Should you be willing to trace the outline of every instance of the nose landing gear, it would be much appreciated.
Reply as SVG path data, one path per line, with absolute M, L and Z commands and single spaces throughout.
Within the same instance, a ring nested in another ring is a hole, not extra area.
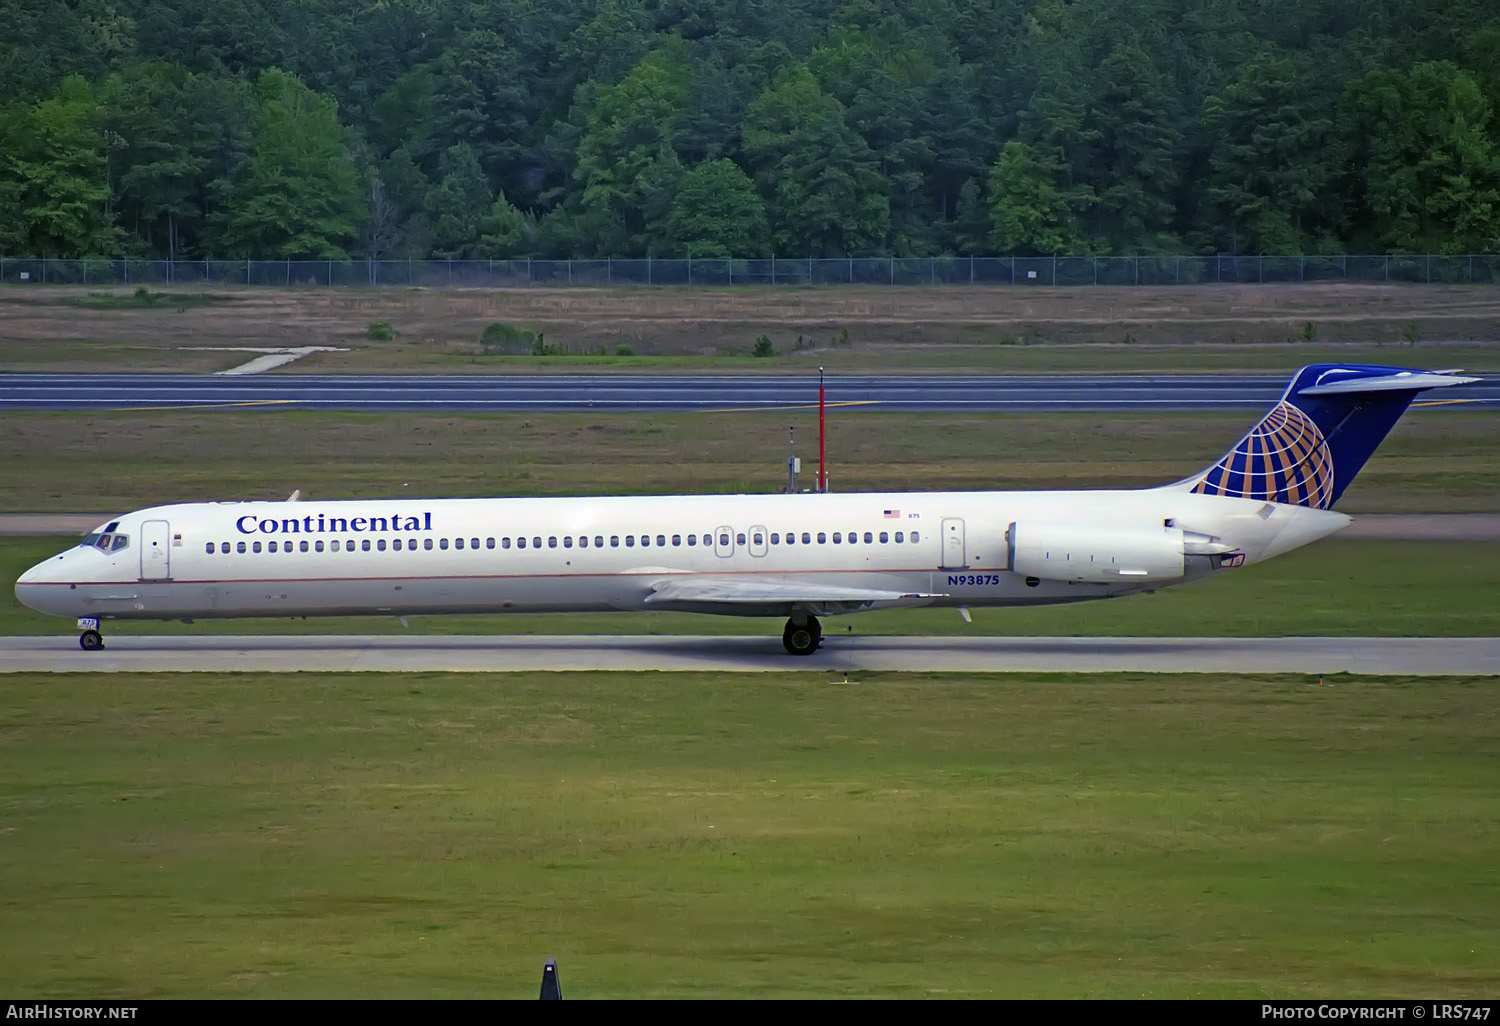
M 813 654 L 819 646 L 822 636 L 821 626 L 816 617 L 806 616 L 801 624 L 797 623 L 798 617 L 793 617 L 787 621 L 783 635 L 783 645 L 791 655 L 805 656 Z
M 99 623 L 98 618 L 79 618 L 77 625 L 81 632 L 79 639 L 80 647 L 86 651 L 94 651 L 104 648 L 102 635 L 98 629 Z

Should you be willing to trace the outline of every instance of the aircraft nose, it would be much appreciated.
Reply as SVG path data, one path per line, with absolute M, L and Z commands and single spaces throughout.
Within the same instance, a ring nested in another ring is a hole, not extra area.
M 19 602 L 35 611 L 51 613 L 56 611 L 48 607 L 48 593 L 57 590 L 40 583 L 52 570 L 51 564 L 62 557 L 54 557 L 53 559 L 33 566 L 20 575 L 15 584 L 14 592 Z

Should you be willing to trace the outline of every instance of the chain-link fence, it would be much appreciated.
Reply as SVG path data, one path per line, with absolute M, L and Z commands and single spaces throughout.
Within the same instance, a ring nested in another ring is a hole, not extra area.
M 1500 279 L 1500 255 L 1228 256 L 1057 257 L 971 257 L 806 259 L 370 260 L 174 260 L 0 258 L 0 282 L 85 285 L 147 285 L 180 284 L 347 286 L 397 285 L 435 287 L 750 285 L 929 285 L 938 284 L 1078 286 L 1099 285 L 1189 285 L 1211 283 L 1289 283 L 1325 281 L 1447 283 L 1493 283 Z

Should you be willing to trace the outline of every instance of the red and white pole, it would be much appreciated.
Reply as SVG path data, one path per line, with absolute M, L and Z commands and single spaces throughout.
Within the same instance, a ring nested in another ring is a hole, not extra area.
M 827 492 L 827 481 L 825 465 L 825 401 L 824 370 L 820 366 L 819 406 L 819 492 Z

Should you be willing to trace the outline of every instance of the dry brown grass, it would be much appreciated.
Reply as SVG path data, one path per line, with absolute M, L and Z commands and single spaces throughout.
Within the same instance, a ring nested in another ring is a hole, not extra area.
M 480 331 L 498 321 L 545 333 L 548 342 L 581 353 L 613 352 L 623 344 L 644 355 L 695 359 L 746 353 L 757 334 L 769 333 L 782 353 L 792 353 L 800 336 L 816 361 L 847 369 L 1053 369 L 1057 356 L 1033 351 L 1066 346 L 1064 365 L 1151 369 L 1178 366 L 1237 367 L 1281 366 L 1322 358 L 1330 347 L 1347 358 L 1396 357 L 1396 347 L 1417 338 L 1421 351 L 1442 350 L 1494 363 L 1500 329 L 1500 290 L 1487 286 L 1322 284 L 1311 285 L 1056 288 L 984 287 L 513 288 L 509 289 L 214 288 L 197 290 L 218 298 L 207 305 L 179 307 L 167 299 L 154 306 L 101 309 L 78 304 L 98 295 L 129 297 L 129 289 L 0 287 L 0 369 L 64 369 L 95 362 L 132 369 L 198 370 L 231 365 L 238 357 L 186 353 L 179 347 L 199 345 L 348 345 L 355 353 L 322 355 L 295 365 L 298 370 L 534 369 L 538 364 L 476 360 Z M 364 333 L 371 322 L 389 322 L 400 334 L 390 342 L 371 342 Z M 745 369 L 776 370 L 783 361 L 745 361 Z M 1317 334 L 1315 346 L 1303 336 L 1309 324 Z M 554 360 L 545 369 L 573 369 Z

